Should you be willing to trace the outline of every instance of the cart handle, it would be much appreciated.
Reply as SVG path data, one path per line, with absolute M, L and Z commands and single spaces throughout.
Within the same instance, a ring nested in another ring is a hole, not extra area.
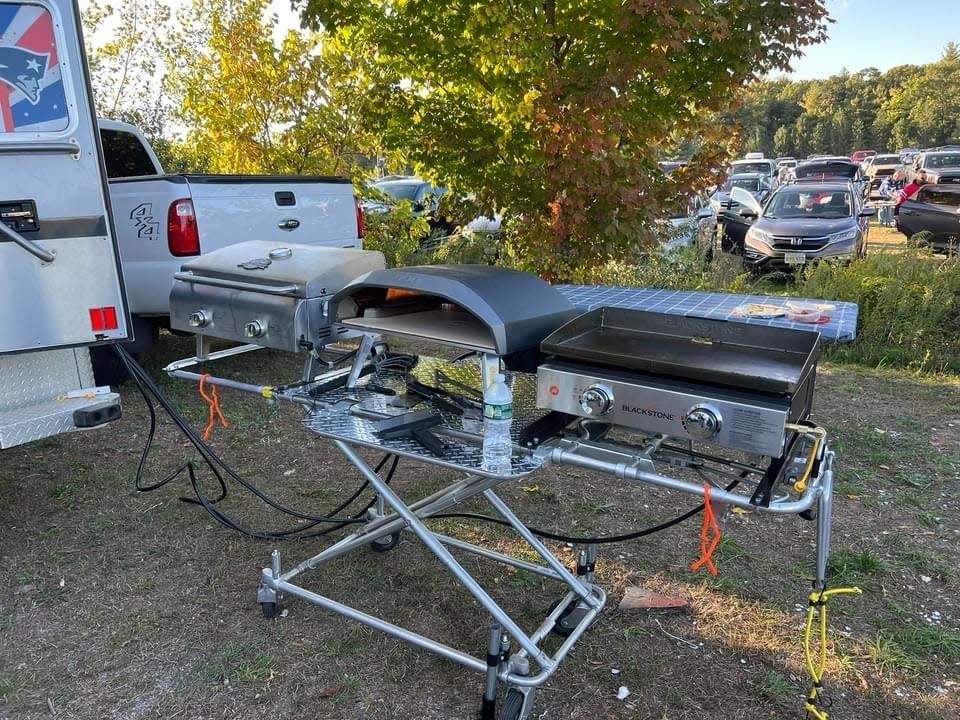
M 54 253 L 47 250 L 33 241 L 26 238 L 11 228 L 7 226 L 4 222 L 0 222 L 0 234 L 16 244 L 40 260 L 45 263 L 52 263 L 56 257 Z

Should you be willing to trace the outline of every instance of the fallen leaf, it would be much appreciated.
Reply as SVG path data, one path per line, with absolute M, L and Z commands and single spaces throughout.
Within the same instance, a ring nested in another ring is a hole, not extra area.
M 321 699 L 329 699 L 335 696 L 340 693 L 343 689 L 343 685 L 338 685 L 336 686 L 332 686 L 325 688 L 318 693 L 318 697 Z

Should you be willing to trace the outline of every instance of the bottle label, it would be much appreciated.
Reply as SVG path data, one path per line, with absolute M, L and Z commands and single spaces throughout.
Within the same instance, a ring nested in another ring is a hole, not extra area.
M 512 403 L 504 404 L 494 404 L 484 403 L 484 417 L 489 419 L 498 420 L 509 420 L 513 418 Z

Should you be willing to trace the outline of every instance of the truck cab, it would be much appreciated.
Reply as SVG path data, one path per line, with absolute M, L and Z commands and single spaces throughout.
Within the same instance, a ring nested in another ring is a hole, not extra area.
M 0 332 L 0 448 L 6 448 L 65 432 L 100 425 L 120 417 L 119 396 L 104 387 L 95 387 L 88 349 L 130 339 L 130 324 L 112 218 L 76 0 L 0 0 L 0 179 L 0 293 L 6 310 Z

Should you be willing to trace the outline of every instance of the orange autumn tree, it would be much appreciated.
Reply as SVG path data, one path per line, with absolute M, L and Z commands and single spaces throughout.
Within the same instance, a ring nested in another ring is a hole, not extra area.
M 480 3 L 456 0 L 306 0 L 304 21 L 325 32 L 325 52 L 339 52 L 350 75 L 333 80 L 365 87 L 362 99 L 349 109 L 390 148 L 402 151 L 415 166 L 486 208 L 502 210 L 507 219 L 507 249 L 512 263 L 554 279 L 589 281 L 608 259 L 628 259 L 657 240 L 656 219 L 680 190 L 707 186 L 736 141 L 734 128 L 718 126 L 712 119 L 718 111 L 729 110 L 747 83 L 773 70 L 785 70 L 803 47 L 823 40 L 828 20 L 823 0 L 555 0 Z M 667 180 L 658 170 L 657 159 L 682 143 L 692 150 L 691 164 Z

